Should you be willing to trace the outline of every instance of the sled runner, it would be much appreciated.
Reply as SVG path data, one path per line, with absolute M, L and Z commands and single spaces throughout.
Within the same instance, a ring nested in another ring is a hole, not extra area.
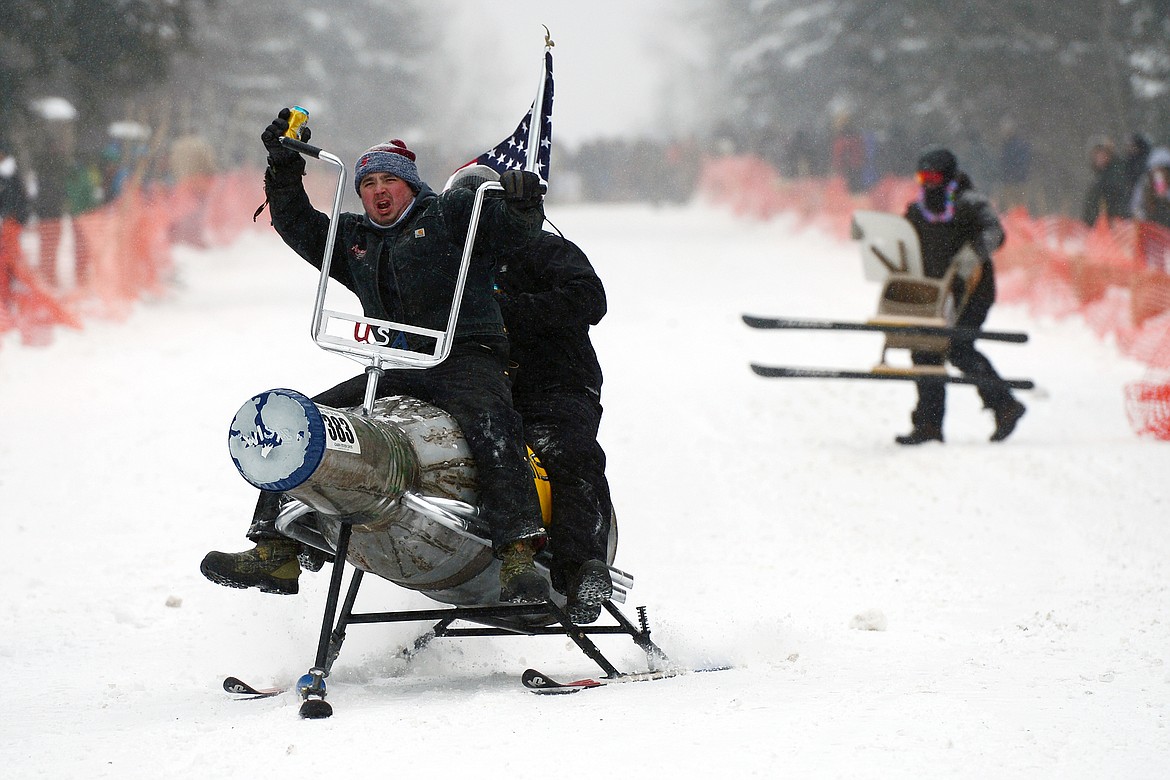
M 864 379 L 918 381 L 926 379 L 948 383 L 976 385 L 1000 381 L 950 374 L 944 366 L 895 367 L 886 360 L 890 350 L 946 353 L 953 342 L 983 340 L 1011 343 L 1027 343 L 1028 335 L 1020 332 L 987 331 L 954 326 L 962 303 L 955 302 L 953 290 L 956 275 L 967 276 L 981 261 L 969 245 L 961 249 L 941 279 L 925 276 L 918 237 L 912 225 L 902 217 L 881 212 L 859 211 L 854 214 L 851 237 L 860 241 L 864 273 L 867 280 L 882 282 L 876 316 L 864 322 L 854 322 L 741 315 L 745 324 L 756 329 L 828 330 L 874 332 L 884 333 L 884 342 L 878 363 L 869 371 L 768 366 L 751 363 L 752 372 L 764 377 Z M 1013 389 L 1032 389 L 1035 383 L 1026 379 L 1003 380 Z
M 424 622 L 432 626 L 399 655 L 408 658 L 439 637 L 556 636 L 568 638 L 611 679 L 626 676 L 600 651 L 591 636 L 624 634 L 645 652 L 650 673 L 669 668 L 669 658 L 651 639 L 645 610 L 640 607 L 637 625 L 627 618 L 614 602 L 623 603 L 634 579 L 612 566 L 617 542 L 617 524 L 611 523 L 608 556 L 614 595 L 602 605 L 612 624 L 575 625 L 569 617 L 564 597 L 555 592 L 546 602 L 524 604 L 500 603 L 499 566 L 476 504 L 475 466 L 457 423 L 443 410 L 414 398 L 398 395 L 378 397 L 378 382 L 384 371 L 425 368 L 439 364 L 450 354 L 485 194 L 502 188 L 497 182 L 483 182 L 476 192 L 446 328 L 434 330 L 327 310 L 325 304 L 346 172 L 341 159 L 319 148 L 285 138 L 284 145 L 339 169 L 310 331 L 317 346 L 364 364 L 367 380 L 362 407 L 341 409 L 319 405 L 295 390 L 275 389 L 255 395 L 240 408 L 229 431 L 229 449 L 239 473 L 254 487 L 286 496 L 276 529 L 332 559 L 330 581 L 314 664 L 295 686 L 302 700 L 300 714 L 307 719 L 331 716 L 325 683 L 350 625 L 373 623 Z M 381 612 L 354 611 L 364 575 L 368 573 L 420 592 L 444 606 L 436 609 Z M 428 352 L 412 351 L 391 336 L 397 332 L 424 336 L 435 345 Z M 282 689 L 256 689 L 230 677 L 224 689 L 253 698 Z M 548 484 L 535 458 L 529 458 L 538 487 Z M 548 490 L 539 491 L 546 520 L 551 513 Z M 346 564 L 355 568 L 342 597 Z

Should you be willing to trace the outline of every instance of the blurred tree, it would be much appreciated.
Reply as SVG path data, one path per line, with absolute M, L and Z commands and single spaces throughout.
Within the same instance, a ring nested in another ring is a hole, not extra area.
M 726 55 L 716 60 L 726 95 L 735 95 L 719 108 L 725 122 L 752 132 L 769 125 L 790 131 L 803 126 L 829 127 L 835 116 L 848 114 L 861 126 L 876 130 L 888 141 L 902 141 L 908 149 L 925 139 L 998 151 L 1005 118 L 1032 142 L 1036 169 L 1044 177 L 1040 198 L 1048 208 L 1065 206 L 1060 193 L 1081 191 L 1087 172 L 1085 141 L 1101 131 L 1117 137 L 1144 128 L 1163 142 L 1170 139 L 1166 97 L 1170 90 L 1170 0 L 1065 0 L 1058 10 L 1027 0 L 956 0 L 943 6 L 928 0 L 728 0 L 709 4 L 713 46 Z
M 208 0 L 5 0 L 0 29 L 0 109 L 9 117 L 19 120 L 28 114 L 31 100 L 48 95 L 64 97 L 77 107 L 83 119 L 97 127 L 121 111 L 121 98 L 166 79 L 171 56 L 189 41 L 192 8 L 203 5 Z
M 377 0 L 331 0 L 327 6 L 220 3 L 197 14 L 194 56 L 183 55 L 174 75 L 172 88 L 181 124 L 197 123 L 229 159 L 262 161 L 264 152 L 258 141 L 259 133 L 280 107 L 296 104 L 309 109 L 313 140 L 348 161 L 375 142 L 399 136 L 419 152 L 430 140 L 422 135 L 427 53 L 433 48 L 436 34 L 425 25 L 417 2 L 384 3 Z

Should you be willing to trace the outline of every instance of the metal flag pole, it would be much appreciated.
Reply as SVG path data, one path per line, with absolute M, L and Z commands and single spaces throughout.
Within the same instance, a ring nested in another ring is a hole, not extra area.
M 535 172 L 540 176 L 539 165 L 539 147 L 544 98 L 547 81 L 547 69 L 549 50 L 555 45 L 550 36 L 550 32 L 547 26 L 543 25 L 545 32 L 545 46 L 541 61 L 541 71 L 538 90 L 532 108 L 528 131 L 525 171 Z

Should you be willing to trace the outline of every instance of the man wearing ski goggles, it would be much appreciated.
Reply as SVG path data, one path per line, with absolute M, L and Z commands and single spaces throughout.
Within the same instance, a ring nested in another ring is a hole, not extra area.
M 923 152 L 916 165 L 916 180 L 921 188 L 918 199 L 908 205 L 905 217 L 913 226 L 919 238 L 924 271 L 928 277 L 942 279 L 962 248 L 969 244 L 981 260 L 979 265 L 966 274 L 958 273 L 953 291 L 957 307 L 956 326 L 974 329 L 981 327 L 995 298 L 994 270 L 991 255 L 1005 241 L 1002 225 L 986 197 L 976 192 L 968 176 L 959 170 L 957 158 L 949 149 L 938 147 Z M 943 366 L 947 361 L 964 374 L 987 380 L 977 385 L 984 407 L 994 412 L 995 428 L 990 440 L 1001 441 L 1011 434 L 1026 408 L 1013 396 L 988 359 L 974 347 L 974 342 L 955 340 L 944 354 L 912 350 L 911 361 L 918 366 Z M 897 444 L 914 445 L 943 440 L 942 426 L 946 400 L 945 383 L 921 379 L 917 384 L 918 402 L 911 416 L 913 431 L 896 437 Z
M 916 174 L 916 179 L 918 184 L 924 187 L 931 188 L 943 186 L 946 182 L 945 174 L 941 171 L 931 170 L 919 170 Z

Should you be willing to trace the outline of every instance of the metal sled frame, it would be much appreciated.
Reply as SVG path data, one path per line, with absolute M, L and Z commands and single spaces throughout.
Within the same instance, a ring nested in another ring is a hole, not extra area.
M 302 699 L 299 715 L 310 720 L 332 716 L 332 706 L 327 702 L 325 680 L 340 652 L 348 626 L 355 624 L 364 624 L 435 621 L 433 626 L 400 652 L 399 656 L 408 659 L 439 637 L 561 636 L 571 639 L 580 650 L 600 667 L 608 678 L 622 677 L 623 673 L 604 655 L 590 637 L 597 635 L 626 635 L 646 653 L 648 669 L 657 671 L 670 663 L 669 657 L 650 639 L 650 630 L 645 607 L 638 607 L 638 626 L 634 625 L 610 599 L 603 604 L 604 610 L 615 620 L 614 624 L 579 626 L 573 623 L 566 612 L 550 600 L 539 603 L 452 607 L 401 611 L 356 613 L 354 607 L 365 571 L 355 567 L 343 603 L 340 597 L 353 522 L 363 522 L 363 517 L 356 517 L 340 526 L 314 666 L 298 682 L 298 692 Z M 478 627 L 456 626 L 458 622 L 473 624 Z
M 353 524 L 365 522 L 365 517 L 342 518 L 336 546 L 333 550 L 322 535 L 295 522 L 300 513 L 291 511 L 277 526 L 281 532 L 333 555 L 331 576 L 314 665 L 297 685 L 302 700 L 300 717 L 313 719 L 329 717 L 333 708 L 326 701 L 326 679 L 343 643 L 347 627 L 356 623 L 437 622 L 401 654 L 408 658 L 437 637 L 527 636 L 567 636 L 610 677 L 623 676 L 590 639 L 590 635 L 625 634 L 646 652 L 648 665 L 653 671 L 670 660 L 651 640 L 645 609 L 640 607 L 637 627 L 609 600 L 603 606 L 617 624 L 580 626 L 573 624 L 565 611 L 551 601 L 531 604 L 506 604 L 389 612 L 353 613 L 364 572 L 356 566 L 343 603 L 340 595 Z M 326 310 L 324 306 L 347 169 L 339 158 L 319 148 L 288 138 L 281 138 L 282 145 L 337 167 L 338 175 L 312 322 L 312 337 L 319 347 L 366 364 L 367 384 L 362 412 L 367 417 L 373 409 L 378 381 L 385 368 L 420 369 L 440 364 L 450 353 L 484 199 L 488 190 L 503 190 L 499 182 L 483 182 L 476 193 L 446 330 L 437 332 L 403 323 L 384 322 Z M 384 326 L 437 339 L 435 350 L 430 355 L 371 344 L 355 345 L 324 333 L 326 321 L 330 317 L 360 324 Z M 406 493 L 403 499 L 445 525 L 488 544 L 473 528 L 478 508 L 463 503 Z M 623 599 L 633 578 L 613 568 L 615 594 Z M 476 624 L 478 628 L 454 626 L 458 622 Z
M 579 626 L 573 623 L 565 611 L 551 601 L 529 604 L 507 604 L 361 613 L 353 612 L 364 571 L 355 567 L 344 601 L 338 609 L 345 557 L 352 529 L 351 524 L 342 524 L 339 536 L 315 666 L 309 672 L 314 684 L 300 689 L 302 700 L 301 715 L 308 718 L 328 717 L 332 710 L 324 700 L 325 694 L 323 680 L 328 675 L 344 641 L 348 625 L 435 621 L 433 626 L 400 652 L 399 656 L 408 659 L 439 637 L 563 636 L 570 639 L 612 679 L 623 675 L 589 637 L 597 635 L 626 635 L 645 652 L 649 669 L 657 670 L 669 662 L 668 656 L 650 639 L 650 630 L 645 607 L 638 607 L 638 626 L 634 625 L 611 600 L 602 605 L 615 624 Z M 474 624 L 479 627 L 456 626 L 460 622 Z

